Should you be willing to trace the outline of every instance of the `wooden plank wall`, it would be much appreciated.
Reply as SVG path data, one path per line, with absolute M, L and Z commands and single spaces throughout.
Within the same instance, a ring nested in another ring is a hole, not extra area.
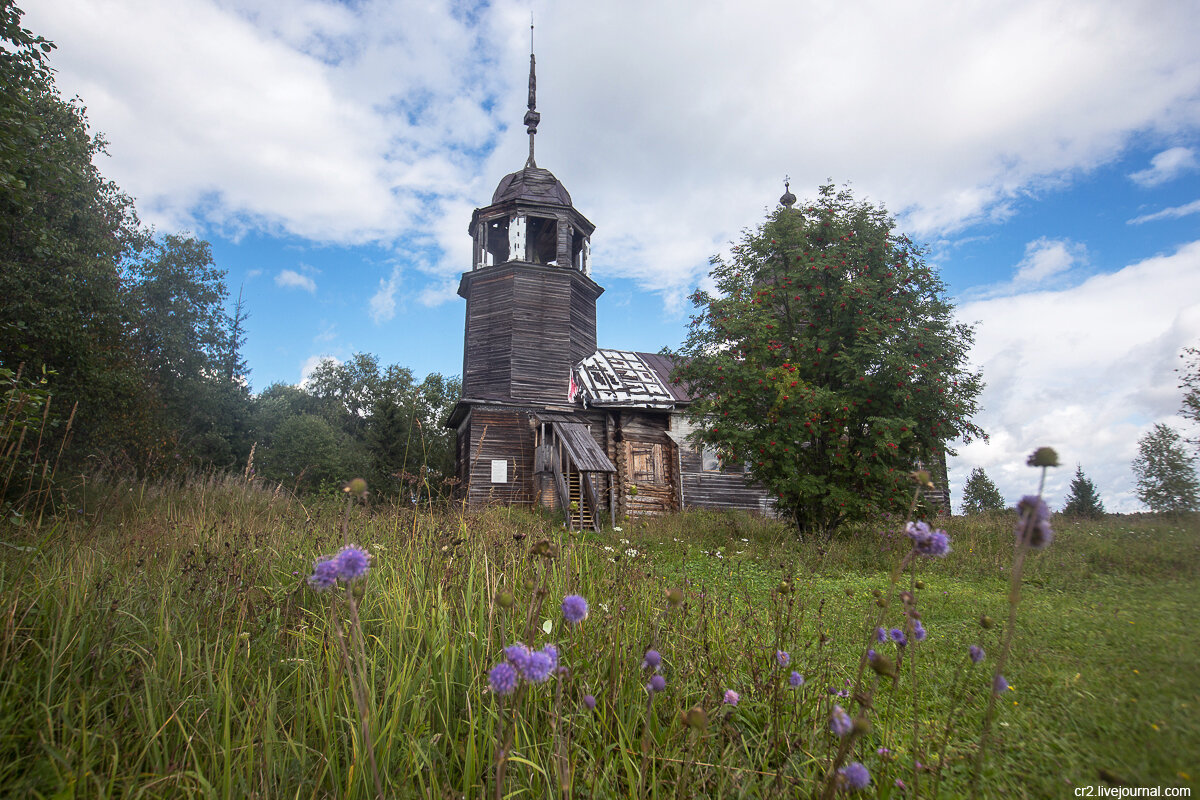
M 492 505 L 529 505 L 534 501 L 535 493 L 533 478 L 533 435 L 526 412 L 507 409 L 493 409 L 477 406 L 472 409 L 468 429 L 470 444 L 470 460 L 468 490 L 468 506 L 473 507 Z M 508 465 L 508 482 L 503 484 L 491 482 L 491 463 L 492 459 L 505 459 Z
M 679 442 L 682 477 L 683 504 L 685 508 L 690 507 L 719 509 L 734 508 L 770 516 L 774 515 L 773 503 L 769 494 L 763 487 L 748 482 L 741 468 L 723 468 L 718 471 L 704 471 L 701 451 L 692 449 L 685 439 L 695 429 L 682 414 L 673 414 L 670 421 L 672 438 Z
M 623 409 L 614 413 L 616 428 L 612 443 L 613 451 L 610 456 L 617 468 L 617 484 L 619 491 L 617 498 L 617 512 L 619 517 L 668 513 L 679 509 L 677 489 L 679 474 L 676 462 L 677 456 L 674 444 L 666 434 L 668 414 Z M 657 485 L 635 480 L 631 458 L 633 445 L 657 446 L 661 467 L 662 482 Z M 637 484 L 637 495 L 631 495 L 628 488 Z
M 514 284 L 512 270 L 488 269 L 466 274 L 460 293 L 468 286 L 464 345 L 463 398 L 508 400 L 511 377 L 511 363 L 513 340 L 509 330 L 514 297 Z

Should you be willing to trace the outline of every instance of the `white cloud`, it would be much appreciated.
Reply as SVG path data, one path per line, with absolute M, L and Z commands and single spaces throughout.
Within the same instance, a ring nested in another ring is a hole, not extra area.
M 1147 169 L 1132 173 L 1128 176 L 1136 183 L 1147 188 L 1156 186 L 1167 182 L 1186 172 L 1200 168 L 1200 164 L 1197 160 L 1194 151 L 1185 147 L 1174 147 L 1156 154 L 1151 161 L 1151 166 Z
M 1172 219 L 1179 218 L 1193 214 L 1200 213 L 1200 200 L 1196 200 L 1181 206 L 1169 207 L 1160 211 L 1134 218 L 1127 221 L 1127 224 L 1138 224 L 1165 219 Z
M 394 265 L 388 278 L 380 279 L 378 289 L 369 302 L 369 312 L 373 321 L 377 324 L 388 321 L 394 318 L 396 311 L 396 301 L 395 296 L 402 283 L 402 268 L 398 265 Z
M 963 447 L 952 465 L 952 482 L 957 492 L 973 467 L 984 467 L 1011 503 L 1036 488 L 1034 472 L 1024 466 L 1024 457 L 1038 446 L 1055 446 L 1065 467 L 1052 472 L 1047 493 L 1052 506 L 1062 506 L 1076 461 L 1097 484 L 1110 511 L 1138 510 L 1129 467 L 1139 437 L 1156 421 L 1174 422 L 1181 400 L 1174 371 L 1180 350 L 1200 339 L 1200 241 L 1191 242 L 1169 255 L 1147 259 L 1109 275 L 1094 276 L 1076 287 L 966 303 L 958 309 L 959 320 L 978 323 L 972 360 L 983 372 L 987 386 L 980 400 L 984 410 L 976 419 L 991 435 L 990 443 L 978 441 Z
M 1011 215 L 1022 197 L 1119 157 L 1135 134 L 1175 136 L 1200 129 L 1200 17 L 1184 3 L 1146 8 L 1118 0 L 957 4 L 877 0 L 830 7 L 760 1 L 731 5 L 715 2 L 553 4 L 537 0 L 539 82 L 538 163 L 553 170 L 571 190 L 580 210 L 599 225 L 593 241 L 597 277 L 624 276 L 671 299 L 707 272 L 707 260 L 776 201 L 785 171 L 802 198 L 828 177 L 853 181 L 859 197 L 886 200 L 908 231 L 922 238 Z M 280 4 L 259 0 L 111 0 L 43 0 L 30 10 L 27 22 L 61 45 L 53 56 L 63 90 L 86 98 L 94 126 L 108 135 L 113 156 L 103 167 L 160 227 L 208 226 L 229 232 L 260 230 L 341 243 L 423 237 L 443 254 L 424 267 L 437 285 L 469 266 L 469 209 L 486 203 L 501 176 L 523 165 L 528 3 L 505 0 L 465 13 L 457 5 L 407 0 L 368 0 L 352 7 L 316 0 Z
M 1082 260 L 1085 255 L 1085 249 L 1082 245 L 1066 240 L 1053 240 L 1043 237 L 1026 244 L 1025 255 L 1018 265 L 1015 280 L 1018 284 L 1035 285 L 1043 284 L 1053 278 L 1060 276 Z
M 276 275 L 274 280 L 276 285 L 285 288 L 298 288 L 315 295 L 317 288 L 315 281 L 310 277 L 290 269 L 283 269 Z

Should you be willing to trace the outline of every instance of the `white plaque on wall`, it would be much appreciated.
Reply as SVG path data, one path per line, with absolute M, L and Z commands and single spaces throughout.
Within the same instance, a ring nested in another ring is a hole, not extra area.
M 491 462 L 491 483 L 507 483 L 507 460 L 501 459 L 493 459 Z

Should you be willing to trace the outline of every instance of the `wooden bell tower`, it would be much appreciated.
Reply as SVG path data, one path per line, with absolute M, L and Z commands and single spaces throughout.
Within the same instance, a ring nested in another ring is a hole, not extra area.
M 551 172 L 536 165 L 533 149 L 537 126 L 535 60 L 531 52 L 528 110 L 524 118 L 530 142 L 526 167 L 502 178 L 488 206 L 474 210 L 469 228 L 473 243 L 471 270 L 463 274 L 457 293 L 466 300 L 462 401 L 478 400 L 508 403 L 567 404 L 571 367 L 596 351 L 596 300 L 604 290 L 590 278 L 590 237 L 596 227 L 574 208 L 569 193 Z

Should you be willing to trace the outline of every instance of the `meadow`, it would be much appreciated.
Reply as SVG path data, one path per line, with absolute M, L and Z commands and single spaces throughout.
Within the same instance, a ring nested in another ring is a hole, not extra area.
M 895 583 L 896 568 L 912 545 L 898 519 L 850 530 L 829 542 L 801 541 L 786 526 L 736 513 L 695 513 L 632 521 L 599 534 L 570 532 L 554 517 L 506 507 L 478 513 L 326 498 L 300 500 L 232 477 L 209 476 L 166 485 L 93 478 L 70 507 L 36 524 L 12 518 L 0 524 L 0 797 L 130 797 L 370 798 L 376 795 L 375 771 L 387 797 L 809 797 L 850 790 L 833 768 L 860 762 L 870 775 L 863 797 L 968 796 L 1008 613 L 1014 513 L 936 520 L 951 538 L 945 558 L 915 559 Z M 1200 773 L 1200 599 L 1200 525 L 1196 517 L 1110 516 L 1089 522 L 1054 518 L 1055 540 L 1027 557 L 1014 636 L 978 780 L 979 797 L 1071 797 L 1080 786 L 1192 787 Z M 522 638 L 534 647 L 556 646 L 559 671 L 501 697 L 491 690 L 488 674 Z M 317 559 L 337 553 L 348 540 L 371 553 L 370 572 L 344 589 L 318 592 L 307 582 Z M 576 625 L 565 620 L 561 603 L 568 594 L 585 597 L 589 615 Z M 830 729 L 836 705 L 860 717 L 842 738 Z M 876 625 L 908 631 L 907 646 L 874 640 Z M 347 659 L 361 667 L 366 736 Z M 912 625 L 918 617 L 928 636 L 916 642 Z M 980 664 L 967 655 L 971 644 L 987 653 Z M 661 654 L 660 665 L 647 664 L 647 649 Z M 867 646 L 886 658 L 868 664 Z

